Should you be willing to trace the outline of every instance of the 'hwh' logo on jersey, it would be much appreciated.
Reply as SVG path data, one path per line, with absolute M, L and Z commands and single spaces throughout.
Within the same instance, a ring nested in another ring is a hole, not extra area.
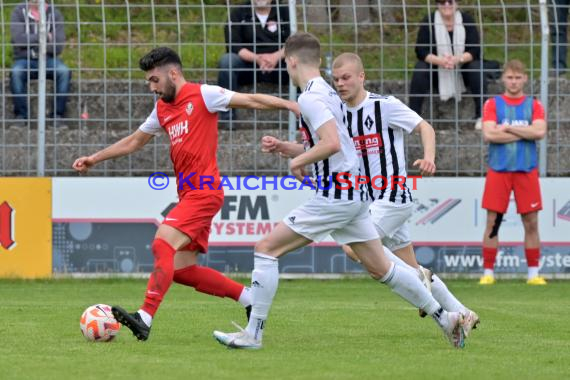
M 168 131 L 171 141 L 173 141 L 182 135 L 188 133 L 188 120 L 183 121 L 185 122 L 181 122 L 174 125 L 170 127 L 169 131 Z

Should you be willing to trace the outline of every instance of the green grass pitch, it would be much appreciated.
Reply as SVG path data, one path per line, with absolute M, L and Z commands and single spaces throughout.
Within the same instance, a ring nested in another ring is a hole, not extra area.
M 245 314 L 241 306 L 230 300 L 207 296 L 176 284 L 172 287 L 156 317 L 149 340 L 143 343 L 136 340 L 127 329 L 122 329 L 117 339 L 110 343 L 89 343 L 82 337 L 79 327 L 79 316 L 87 306 L 97 303 L 119 304 L 129 309 L 139 307 L 147 283 L 142 280 L 96 280 L 0 281 L 0 379 L 320 379 L 566 379 L 570 377 L 570 329 L 568 325 L 570 282 L 551 282 L 547 287 L 529 287 L 521 281 L 505 281 L 490 287 L 481 287 L 474 281 L 449 281 L 448 285 L 464 303 L 479 313 L 482 323 L 467 341 L 465 349 L 457 350 L 450 347 L 431 318 L 419 319 L 417 311 L 387 289 L 371 280 L 345 280 L 282 280 L 266 330 L 263 349 L 259 351 L 240 351 L 226 349 L 212 338 L 212 330 L 235 331 L 230 320 L 245 326 Z

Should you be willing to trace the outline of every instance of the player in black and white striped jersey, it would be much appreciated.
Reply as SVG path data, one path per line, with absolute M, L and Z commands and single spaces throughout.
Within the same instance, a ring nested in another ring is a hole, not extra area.
M 318 189 L 314 197 L 292 211 L 276 226 L 270 234 L 256 244 L 254 258 L 254 270 L 252 274 L 252 310 L 248 326 L 235 333 L 214 332 L 214 336 L 220 343 L 233 348 L 259 349 L 270 307 L 277 289 L 279 275 L 278 258 L 292 251 L 331 235 L 337 243 L 350 245 L 372 277 L 387 285 L 397 294 L 415 306 L 423 308 L 435 321 L 455 347 L 462 348 L 464 344 L 463 319 L 461 313 L 445 311 L 426 289 L 415 274 L 391 262 L 385 254 L 368 212 L 368 202 L 359 196 L 355 196 L 356 189 L 350 190 L 354 185 L 341 190 L 334 183 L 330 190 Z M 296 33 L 288 39 L 285 45 L 285 58 L 288 72 L 293 83 L 304 89 L 299 98 L 304 145 L 293 143 L 283 143 L 282 148 L 273 151 L 294 157 L 290 163 L 290 170 L 301 182 L 305 177 L 304 166 L 314 164 L 315 176 L 322 174 L 342 173 L 351 177 L 358 173 L 360 164 L 346 128 L 343 103 L 337 94 L 320 76 L 320 42 L 310 33 Z M 326 180 L 318 184 L 327 189 Z
M 460 312 L 465 316 L 464 329 L 466 335 L 480 322 L 477 314 L 465 307 L 448 289 L 439 277 L 417 263 L 407 223 L 413 212 L 412 195 L 405 181 L 407 176 L 404 146 L 404 133 L 419 133 L 424 151 L 424 157 L 415 161 L 413 166 L 417 166 L 424 177 L 435 174 L 435 134 L 432 126 L 394 96 L 383 96 L 368 92 L 364 86 L 365 75 L 362 61 L 358 55 L 351 53 L 343 53 L 335 59 L 332 66 L 334 84 L 340 96 L 346 104 L 346 114 L 348 133 L 353 139 L 361 164 L 361 170 L 370 181 L 366 184 L 371 201 L 370 211 L 373 222 L 391 260 L 414 271 L 432 292 L 433 296 L 446 310 Z M 342 249 L 354 260 L 356 256 L 346 244 Z M 390 250 L 397 256 L 390 256 Z M 398 181 L 393 180 L 398 176 Z

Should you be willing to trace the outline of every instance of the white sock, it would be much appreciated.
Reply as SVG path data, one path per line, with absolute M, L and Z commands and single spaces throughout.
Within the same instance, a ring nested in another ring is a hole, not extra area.
M 145 311 L 141 309 L 139 309 L 138 312 L 143 322 L 149 327 L 151 326 L 153 317 Z
M 251 298 L 252 298 L 252 310 L 249 322 L 245 330 L 256 340 L 261 341 L 265 324 L 272 302 L 277 290 L 279 278 L 278 265 L 278 260 L 271 256 L 256 252 L 254 255 L 254 269 L 252 273 Z
M 537 276 L 538 276 L 539 272 L 539 268 L 537 267 L 528 267 L 528 279 L 531 279 Z
M 441 307 L 439 304 L 428 291 L 419 279 L 415 271 L 412 272 L 401 267 L 391 262 L 391 266 L 386 275 L 379 280 L 381 282 L 387 285 L 397 294 L 415 306 L 424 310 L 427 314 L 432 315 Z
M 448 312 L 443 309 L 444 308 L 439 308 L 437 311 L 432 314 L 432 317 L 436 323 L 440 326 L 446 328 L 449 323 L 448 316 Z
M 432 277 L 432 293 L 433 297 L 437 300 L 446 311 L 459 312 L 465 313 L 467 309 L 465 307 L 449 290 L 445 284 L 437 275 L 433 274 Z
M 408 270 L 412 272 L 417 276 L 419 276 L 417 270 L 405 262 L 391 251 L 391 250 L 384 246 L 383 250 L 385 254 L 386 257 L 391 261 L 402 268 Z
M 244 289 L 242 291 L 238 300 L 239 303 L 245 307 L 252 305 L 251 288 L 249 287 L 244 287 Z
M 492 269 L 484 269 L 484 276 L 490 276 L 494 277 L 494 270 Z

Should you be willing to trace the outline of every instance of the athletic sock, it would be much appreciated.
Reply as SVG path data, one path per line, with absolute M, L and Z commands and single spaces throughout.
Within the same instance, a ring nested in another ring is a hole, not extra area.
M 533 278 L 538 276 L 539 272 L 539 267 L 537 266 L 535 267 L 528 267 L 528 278 L 529 280 Z
M 391 266 L 385 276 L 380 279 L 380 281 L 388 286 L 397 294 L 413 305 L 424 310 L 428 315 L 433 315 L 441 306 L 428 291 L 419 279 L 416 273 L 403 268 L 391 262 Z
M 259 341 L 261 341 L 265 325 L 272 302 L 277 290 L 279 278 L 278 267 L 278 260 L 271 256 L 261 253 L 256 252 L 254 255 L 254 269 L 252 273 L 252 283 L 251 288 L 252 310 L 251 315 L 246 330 L 250 336 Z
M 187 286 L 194 287 L 196 291 L 223 298 L 224 297 L 229 297 L 237 301 L 239 300 L 245 286 L 225 276 L 221 273 L 211 268 L 197 265 L 193 265 L 174 271 L 174 281 Z
M 252 305 L 251 288 L 247 287 L 244 286 L 242 291 L 239 297 L 238 302 L 245 307 Z
M 492 269 L 484 269 L 484 276 L 489 276 L 494 277 L 494 270 Z
M 538 276 L 539 263 L 540 253 L 540 249 L 538 248 L 525 248 L 525 254 L 527 262 L 528 268 L 528 279 Z
M 149 327 L 151 327 L 153 317 L 148 313 L 145 311 L 139 308 L 138 313 L 144 323 Z
M 446 327 L 449 323 L 448 316 L 448 312 L 444 310 L 444 309 L 440 307 L 432 314 L 432 317 L 438 325 L 442 327 Z
M 491 247 L 483 247 L 482 253 L 483 255 L 483 265 L 485 270 L 491 270 L 491 275 L 493 275 L 492 271 L 493 271 L 497 254 L 497 248 Z
M 151 316 L 154 316 L 173 280 L 174 268 L 174 255 L 176 251 L 169 243 L 162 239 L 158 238 L 152 242 L 152 250 L 154 257 L 154 269 L 150 276 L 147 286 L 147 290 L 142 308 L 141 309 Z
M 448 311 L 465 313 L 467 310 L 465 306 L 451 293 L 443 281 L 434 273 L 432 276 L 432 295 L 445 310 Z
M 412 267 L 396 255 L 389 249 L 385 247 L 384 248 L 383 250 L 386 257 L 395 264 L 399 266 L 400 268 L 405 269 L 411 272 L 415 273 L 416 276 L 419 276 L 419 273 L 417 269 Z

